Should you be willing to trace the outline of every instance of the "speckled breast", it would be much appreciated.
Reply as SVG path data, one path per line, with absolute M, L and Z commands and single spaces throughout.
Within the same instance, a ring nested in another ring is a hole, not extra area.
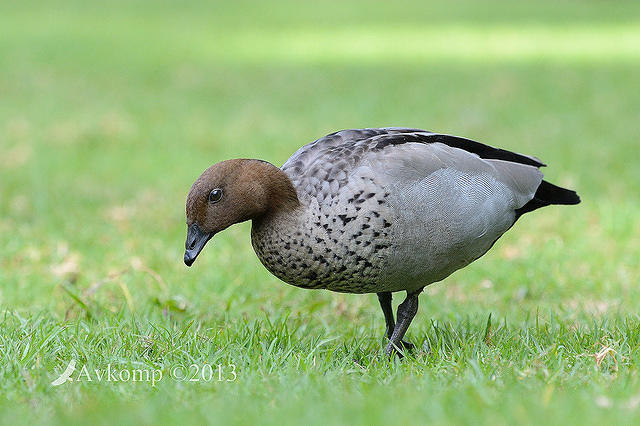
M 313 289 L 327 289 L 338 292 L 365 293 L 384 291 L 384 284 L 393 248 L 391 242 L 392 216 L 385 198 L 389 195 L 386 191 L 364 188 L 354 191 L 346 189 L 333 196 L 320 201 L 316 198 L 306 198 L 299 209 L 277 216 L 254 220 L 252 228 L 252 244 L 257 255 L 266 268 L 277 277 L 288 283 L 299 287 Z

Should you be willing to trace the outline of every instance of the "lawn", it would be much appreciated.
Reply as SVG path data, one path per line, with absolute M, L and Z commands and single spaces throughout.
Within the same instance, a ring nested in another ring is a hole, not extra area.
M 37 3 L 2 1 L 0 10 L 0 423 L 58 423 L 389 424 L 413 422 L 440 424 L 607 424 L 640 422 L 640 159 L 640 80 L 640 2 L 416 1 L 408 2 L 208 2 L 134 1 Z M 419 348 L 404 359 L 390 361 L 384 356 L 383 318 L 375 295 L 347 295 L 297 289 L 282 283 L 265 271 L 251 249 L 248 222 L 233 227 L 213 239 L 190 270 L 182 262 L 185 234 L 184 200 L 192 182 L 210 164 L 228 158 L 260 158 L 281 165 L 299 146 L 337 129 L 382 126 L 409 126 L 455 134 L 538 157 L 550 166 L 543 171 L 551 182 L 577 189 L 584 202 L 578 206 L 545 208 L 522 218 L 483 259 L 424 290 L 419 312 L 406 337 Z M 160 372 L 162 380 L 97 380 L 94 369 L 132 373 L 136 370 Z M 73 382 L 51 386 L 72 359 L 77 363 Z

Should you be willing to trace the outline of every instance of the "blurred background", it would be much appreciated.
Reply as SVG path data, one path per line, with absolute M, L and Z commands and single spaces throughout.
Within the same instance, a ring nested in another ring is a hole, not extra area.
M 168 387 L 162 392 L 147 388 L 107 387 L 121 404 L 144 395 L 156 398 L 154 409 L 140 418 L 165 421 L 176 406 L 190 407 L 200 389 L 209 397 L 199 412 L 205 420 L 213 403 L 223 412 L 230 404 L 245 413 L 257 398 L 263 406 L 290 406 L 290 419 L 352 416 L 356 407 L 369 407 L 372 419 L 396 420 L 420 407 L 446 424 L 451 415 L 473 422 L 476 404 L 489 418 L 509 410 L 528 424 L 533 416 L 544 422 L 550 400 L 559 417 L 580 412 L 587 421 L 603 400 L 596 398 L 631 357 L 629 349 L 609 364 L 611 376 L 600 376 L 592 355 L 605 341 L 639 347 L 615 334 L 631 326 L 619 326 L 607 340 L 599 334 L 608 318 L 636 319 L 640 298 L 640 159 L 640 2 L 636 1 L 370 1 L 106 1 L 0 2 L 0 311 L 0 392 L 26 402 L 23 414 L 55 400 L 64 413 L 89 387 L 69 387 L 68 394 L 51 391 L 49 374 L 71 357 L 96 365 L 203 361 L 228 356 L 240 365 L 240 384 L 217 394 L 216 388 Z M 419 360 L 391 370 L 375 356 L 382 345 L 383 320 L 375 297 L 300 290 L 279 282 L 261 266 L 250 246 L 249 223 L 234 226 L 211 241 L 191 270 L 182 263 L 186 228 L 183 204 L 191 184 L 211 163 L 238 157 L 260 158 L 281 166 L 299 146 L 341 128 L 408 126 L 457 135 L 538 157 L 550 166 L 543 171 L 551 182 L 578 190 L 584 203 L 573 207 L 549 207 L 522 218 L 483 259 L 426 290 L 408 338 L 418 343 L 453 335 L 439 354 L 420 353 Z M 389 384 L 402 394 L 406 380 L 428 397 L 406 396 L 406 410 L 386 411 Z M 514 337 L 502 329 L 503 345 L 487 346 L 489 314 L 515 326 Z M 574 344 L 571 361 L 564 360 L 562 342 L 538 328 L 538 318 L 547 324 L 560 321 L 559 332 Z M 111 399 L 97 412 L 87 396 L 85 419 L 114 418 Z M 468 350 L 469 335 L 484 352 L 449 360 L 451 353 Z M 539 332 L 542 343 L 525 343 L 525 337 Z M 628 390 L 612 387 L 627 406 Z M 560 398 L 550 392 L 570 382 Z
M 14 308 L 48 309 L 60 316 L 71 302 L 60 284 L 71 284 L 80 293 L 116 273 L 138 303 L 181 297 L 193 305 L 225 307 L 230 303 L 271 304 L 274 297 L 335 302 L 335 295 L 304 292 L 285 287 L 263 270 L 250 248 L 247 223 L 216 237 L 191 271 L 183 267 L 184 199 L 193 180 L 211 163 L 234 157 L 261 158 L 280 165 L 301 145 L 341 128 L 407 126 L 460 135 L 541 158 L 550 165 L 544 172 L 552 182 L 577 189 L 585 203 L 575 208 L 551 207 L 523 219 L 484 260 L 430 290 L 434 297 L 465 298 L 457 286 L 478 294 L 473 310 L 520 298 L 539 303 L 625 307 L 629 295 L 637 296 L 639 145 L 640 84 L 638 78 L 640 35 L 638 2 L 543 1 L 532 3 L 458 1 L 404 2 L 221 2 L 121 1 L 99 2 L 4 2 L 0 18 L 0 304 Z M 90 296 L 114 308 L 127 301 L 119 286 L 108 285 Z M 158 277 L 128 271 L 133 262 L 157 272 Z M 514 310 L 507 302 L 499 309 Z

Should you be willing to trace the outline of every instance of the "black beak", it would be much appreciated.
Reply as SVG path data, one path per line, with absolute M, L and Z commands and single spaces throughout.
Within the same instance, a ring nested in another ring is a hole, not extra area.
M 208 241 L 213 237 L 214 233 L 204 233 L 195 222 L 188 228 L 185 246 L 184 262 L 187 266 L 191 266 Z

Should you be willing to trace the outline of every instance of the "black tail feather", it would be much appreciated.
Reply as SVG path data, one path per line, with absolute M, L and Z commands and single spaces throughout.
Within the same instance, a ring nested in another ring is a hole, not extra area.
M 520 217 L 522 214 L 530 212 L 539 208 L 554 204 L 559 205 L 574 205 L 580 203 L 580 198 L 575 191 L 563 188 L 555 185 L 543 180 L 537 189 L 533 199 L 522 207 L 516 210 L 516 219 Z

